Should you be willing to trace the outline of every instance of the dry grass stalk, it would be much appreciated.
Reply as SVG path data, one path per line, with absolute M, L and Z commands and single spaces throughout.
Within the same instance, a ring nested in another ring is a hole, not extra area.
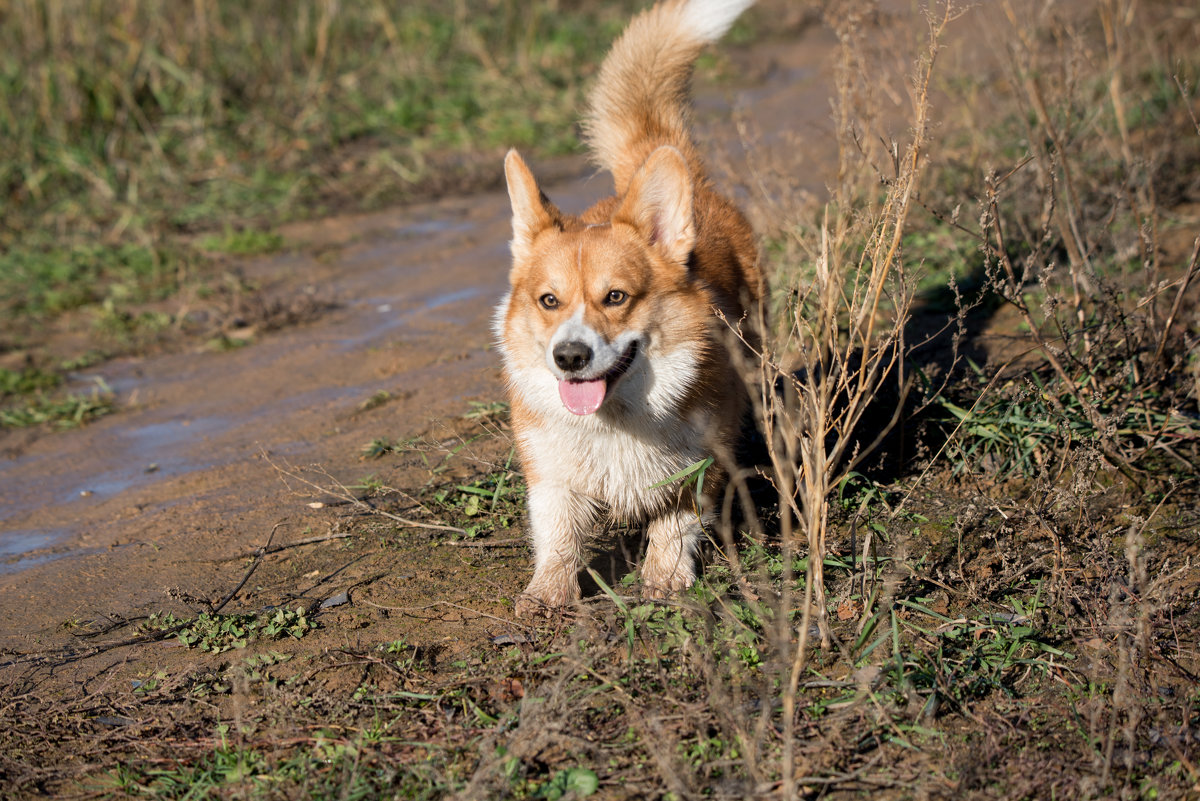
M 828 497 L 832 489 L 853 472 L 881 441 L 891 424 L 871 433 L 866 443 L 857 427 L 886 383 L 896 380 L 902 395 L 911 382 L 902 363 L 906 348 L 904 326 L 911 312 L 914 286 L 901 257 L 901 243 L 923 169 L 929 125 L 930 86 L 939 40 L 956 13 L 950 5 L 930 21 L 928 48 L 919 60 L 913 79 L 912 140 L 901 154 L 899 143 L 891 143 L 893 174 L 885 178 L 882 197 L 865 211 L 838 203 L 827 209 L 819 230 L 813 271 L 790 287 L 795 293 L 785 312 L 783 325 L 770 336 L 753 386 L 783 511 L 781 522 L 784 543 L 793 544 L 795 531 L 802 535 L 810 552 L 806 614 L 816 613 L 823 647 L 829 647 L 822 568 L 828 521 Z M 863 196 L 861 185 L 880 180 L 861 164 L 843 164 L 839 171 L 844 185 L 836 191 L 844 201 Z M 852 70 L 857 63 L 852 37 L 843 37 L 842 71 Z M 839 80 L 839 110 L 852 103 L 850 78 Z M 854 127 L 852 114 L 838 113 L 842 125 Z M 842 160 L 855 160 L 860 153 L 842 152 Z M 846 138 L 859 139 L 851 129 Z
M 891 165 L 891 175 L 881 176 L 871 165 L 856 109 L 859 96 L 873 92 L 858 39 L 860 8 L 848 2 L 827 12 L 841 43 L 834 114 L 839 140 L 839 184 L 819 226 L 815 245 L 791 226 L 796 246 L 813 256 L 809 273 L 785 280 L 791 295 L 774 331 L 769 324 L 758 370 L 747 378 L 763 429 L 779 503 L 784 575 L 777 637 L 783 653 L 788 653 L 782 715 L 781 786 L 789 799 L 800 789 L 795 776 L 796 695 L 806 668 L 813 617 L 822 649 L 832 647 L 824 571 L 829 521 L 829 496 L 881 442 L 898 418 L 912 380 L 905 374 L 905 330 L 911 311 L 916 283 L 903 264 L 901 244 L 923 171 L 930 124 L 930 90 L 940 39 L 958 12 L 949 4 L 928 16 L 928 39 L 911 75 L 911 139 L 905 147 L 893 140 L 882 155 Z M 895 381 L 899 397 L 892 419 L 877 431 L 860 432 L 863 417 L 885 386 Z M 800 542 L 807 546 L 807 572 L 795 645 L 789 611 L 797 607 L 791 595 L 793 555 Z

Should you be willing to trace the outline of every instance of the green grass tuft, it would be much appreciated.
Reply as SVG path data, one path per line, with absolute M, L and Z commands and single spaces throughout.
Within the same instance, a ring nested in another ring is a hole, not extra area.
M 518 145 L 544 155 L 574 151 L 579 147 L 574 129 L 583 84 L 636 3 L 582 3 L 563 14 L 551 5 L 469 0 L 451 12 L 431 0 L 389 5 L 370 0 L 283 5 L 267 0 L 162 5 L 144 0 L 77 4 L 69 14 L 47 0 L 13 0 L 0 20 L 0 137 L 9 144 L 0 160 L 0 187 L 14 202 L 0 224 L 0 243 L 22 240 L 22 232 L 68 222 L 75 231 L 147 231 L 220 226 L 251 218 L 284 219 L 319 208 L 331 197 L 350 205 L 410 195 L 418 188 L 442 183 L 455 169 L 443 156 Z
M 0 368 L 0 400 L 15 395 L 29 395 L 56 388 L 63 382 L 60 374 L 35 367 L 27 367 L 19 370 Z
M 116 245 L 88 244 L 65 247 L 37 248 L 16 248 L 0 254 L 0 314 L 16 317 L 44 318 L 62 312 L 107 301 L 133 302 L 155 299 L 165 295 L 175 288 L 174 258 L 167 253 L 138 245 Z
M 274 232 L 254 229 L 234 230 L 227 227 L 222 235 L 209 235 L 202 239 L 200 245 L 206 251 L 236 255 L 262 255 L 276 252 L 282 248 L 284 241 L 282 235 Z
M 111 391 L 101 382 L 89 393 L 72 393 L 59 397 L 48 396 L 39 392 L 0 409 L 0 428 L 27 428 L 43 425 L 48 425 L 59 430 L 78 427 L 115 411 L 115 404 Z

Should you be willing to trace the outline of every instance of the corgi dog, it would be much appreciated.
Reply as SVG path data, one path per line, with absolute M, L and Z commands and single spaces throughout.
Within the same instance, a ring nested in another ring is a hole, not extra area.
M 714 190 L 689 133 L 691 72 L 703 47 L 719 39 L 753 0 L 665 0 L 634 18 L 603 61 L 583 129 L 594 160 L 613 175 L 615 194 L 577 216 L 563 213 L 544 195 L 526 163 L 514 149 L 506 155 L 505 172 L 512 210 L 510 290 L 497 307 L 494 326 L 503 365 L 516 445 L 526 481 L 534 566 L 532 578 L 517 605 L 518 615 L 565 606 L 578 599 L 584 542 L 601 512 L 647 525 L 648 547 L 641 569 L 643 595 L 657 599 L 691 586 L 705 514 L 724 479 L 719 466 L 707 471 L 701 503 L 690 489 L 662 481 L 714 453 L 728 453 L 741 428 L 748 401 L 743 382 L 731 361 L 732 328 L 740 326 L 763 293 L 753 230 L 740 212 Z

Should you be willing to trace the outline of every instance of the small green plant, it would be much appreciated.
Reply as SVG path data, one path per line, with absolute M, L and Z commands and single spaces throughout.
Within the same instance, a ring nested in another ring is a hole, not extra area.
M 206 344 L 207 348 L 212 351 L 223 353 L 241 349 L 253 343 L 254 338 L 250 336 L 231 336 L 223 333 L 210 339 Z
M 151 694 L 158 690 L 161 685 L 168 677 L 165 672 L 159 671 L 144 679 L 133 680 L 132 685 L 133 691 L 135 696 L 146 696 Z
M 58 387 L 62 382 L 62 375 L 55 372 L 50 372 L 37 367 L 27 367 L 17 370 L 0 367 L 0 399 L 15 395 L 28 395 L 47 391 Z
M 273 651 L 268 651 L 263 653 L 248 657 L 244 661 L 245 666 L 252 671 L 256 671 L 262 668 L 284 663 L 290 660 L 293 656 Z M 248 674 L 248 678 L 255 678 L 253 674 Z
M 358 479 L 355 483 L 351 484 L 348 488 L 365 493 L 367 496 L 377 495 L 384 491 L 386 486 L 382 479 L 376 474 L 368 474 Z
M 204 611 L 193 620 L 181 620 L 170 613 L 152 615 L 144 626 L 149 629 L 164 631 L 178 628 L 176 635 L 182 645 L 214 653 L 221 653 L 229 650 L 245 648 L 250 641 L 261 638 L 278 639 L 288 636 L 299 639 L 315 628 L 316 624 L 302 608 L 292 609 L 280 608 L 264 616 L 255 613 L 239 614 L 214 614 Z
M 287 662 L 293 657 L 274 651 L 267 651 L 245 658 L 243 665 L 243 675 L 247 682 L 258 683 L 271 687 L 277 687 L 281 682 L 272 670 L 276 666 Z M 214 682 L 212 686 L 212 692 L 223 692 L 222 687 L 228 688 L 228 682 Z M 298 630 L 301 632 L 293 635 L 299 637 L 306 633 L 308 629 Z
M 576 798 L 584 798 L 593 795 L 599 789 L 599 780 L 594 771 L 586 768 L 571 768 L 558 771 L 550 780 L 540 786 L 532 797 L 549 801 L 557 801 L 568 793 L 573 793 Z
M 509 413 L 509 406 L 507 402 L 501 401 L 484 402 L 474 401 L 469 402 L 470 411 L 463 415 L 465 419 L 485 420 L 494 418 L 499 419 L 503 419 L 507 417 Z
M 386 390 L 379 390 L 374 393 L 366 400 L 361 403 L 358 408 L 358 412 L 363 412 L 378 408 L 390 401 L 393 397 L 392 393 Z
M 232 688 L 232 684 L 224 674 L 224 671 L 204 671 L 190 678 L 190 684 L 187 691 L 192 697 L 200 698 L 228 694 Z
M 179 631 L 177 637 L 182 644 L 190 648 L 196 647 L 203 651 L 219 653 L 236 648 L 245 648 L 255 631 L 257 622 L 255 615 L 212 615 L 202 612 L 193 622 Z
M 701 770 L 708 764 L 716 762 L 721 763 L 737 760 L 739 755 L 736 746 L 732 746 L 718 737 L 701 737 L 690 743 L 681 743 L 679 749 L 683 758 L 696 770 Z M 713 773 L 713 777 L 718 777 L 722 774 L 720 768 L 716 768 Z
M 288 635 L 298 640 L 317 627 L 314 623 L 302 608 L 295 609 L 279 608 L 261 625 L 261 635 L 271 639 L 278 639 Z
M 379 649 L 394 659 L 394 665 L 402 670 L 413 668 L 417 661 L 417 649 L 403 637 L 399 639 L 379 646 Z
M 40 393 L 0 409 L 0 428 L 26 428 L 46 424 L 58 430 L 78 427 L 115 411 L 115 402 L 110 388 L 98 377 L 96 387 L 89 393 L 72 393 L 57 397 L 44 395 Z
M 221 235 L 210 235 L 202 239 L 200 245 L 206 251 L 244 256 L 261 255 L 275 252 L 281 249 L 284 241 L 282 235 L 271 231 L 251 229 L 235 230 L 227 226 Z
M 362 448 L 361 454 L 364 459 L 377 459 L 389 454 L 403 453 L 408 447 L 407 442 L 396 440 L 391 440 L 387 438 L 376 438 Z
M 524 508 L 525 486 L 517 474 L 511 469 L 514 453 L 510 452 L 508 459 L 504 467 L 466 484 L 458 484 L 435 491 L 432 497 L 437 504 L 458 518 L 468 537 L 474 537 L 499 529 L 510 528 L 519 518 Z
M 100 363 L 109 358 L 109 354 L 104 351 L 95 349 L 90 349 L 81 353 L 62 360 L 58 365 L 58 369 L 69 372 L 69 371 L 82 370 Z
M 174 321 L 171 315 L 157 311 L 143 311 L 135 312 L 127 310 L 111 297 L 104 299 L 94 312 L 93 326 L 99 334 L 125 348 L 133 347 L 144 342 L 151 341 L 171 326 Z

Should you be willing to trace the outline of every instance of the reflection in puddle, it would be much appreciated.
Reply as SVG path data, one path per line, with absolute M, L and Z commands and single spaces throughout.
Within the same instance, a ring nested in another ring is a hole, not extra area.
M 231 423 L 222 417 L 210 417 L 165 421 L 116 432 L 118 440 L 114 452 L 125 456 L 120 467 L 96 474 L 75 486 L 67 493 L 66 502 L 81 497 L 106 498 L 134 487 L 179 474 L 212 466 L 212 462 L 202 462 L 192 459 L 187 447 L 191 442 L 228 429 Z
M 373 310 L 376 315 L 376 321 L 351 337 L 346 337 L 340 340 L 339 345 L 342 350 L 353 350 L 382 337 L 410 322 L 417 315 L 479 296 L 485 289 L 480 287 L 470 287 L 436 295 L 422 300 L 416 308 L 400 312 L 394 310 L 394 302 L 388 302 L 382 298 L 364 299 L 363 304 Z
M 0 573 L 12 573 L 66 555 L 67 552 L 38 554 L 29 556 L 22 555 L 52 547 L 67 536 L 67 532 L 61 529 L 52 530 L 21 530 L 0 532 Z
M 415 222 L 398 227 L 395 231 L 401 236 L 406 237 L 439 233 L 458 232 L 470 229 L 473 225 L 467 220 L 429 219 Z

